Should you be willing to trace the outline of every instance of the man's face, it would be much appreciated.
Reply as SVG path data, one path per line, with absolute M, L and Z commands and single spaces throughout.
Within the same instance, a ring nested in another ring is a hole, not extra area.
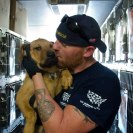
M 83 57 L 84 52 L 84 48 L 78 47 L 67 45 L 66 45 L 63 43 L 57 40 L 53 46 L 53 48 L 55 51 L 56 56 L 57 56 L 59 63 L 58 63 L 60 67 L 66 67 L 71 70 L 72 70 L 72 71 L 80 65 L 82 64 L 84 58 Z

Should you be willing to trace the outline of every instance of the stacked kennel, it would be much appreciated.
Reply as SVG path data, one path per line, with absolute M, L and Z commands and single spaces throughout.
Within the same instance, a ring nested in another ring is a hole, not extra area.
M 109 131 L 109 133 L 133 133 L 133 0 L 120 0 L 122 1 L 118 2 L 104 23 L 101 28 L 102 32 L 102 38 L 105 42 L 107 46 L 107 50 L 105 54 L 101 54 L 98 50 L 96 56 L 99 61 L 105 65 L 113 70 L 119 78 L 120 79 L 121 89 L 121 97 L 122 101 L 117 115 L 112 126 Z
M 20 46 L 25 41 L 24 37 L 21 36 L 11 31 L 7 30 L 3 28 L 0 28 L 0 133 L 18 133 L 22 132 L 21 127 L 22 129 L 23 121 L 23 117 L 16 105 L 15 100 L 16 94 L 18 90 L 21 85 L 24 78 L 25 72 L 19 60 Z

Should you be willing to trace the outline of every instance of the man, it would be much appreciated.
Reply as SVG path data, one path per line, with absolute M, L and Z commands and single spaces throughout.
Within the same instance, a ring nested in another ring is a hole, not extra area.
M 34 84 L 38 110 L 45 132 L 46 133 L 106 133 L 109 129 L 116 115 L 121 101 L 120 94 L 120 86 L 119 81 L 116 75 L 110 70 L 104 66 L 94 59 L 93 54 L 97 47 L 103 54 L 106 50 L 106 45 L 101 40 L 101 33 L 100 28 L 97 22 L 91 17 L 84 15 L 76 15 L 69 17 L 65 15 L 57 29 L 56 34 L 57 40 L 53 46 L 53 50 L 54 49 L 59 62 L 59 67 L 67 67 L 71 72 L 73 76 L 73 83 L 70 89 L 61 92 L 55 99 L 51 98 L 43 81 L 41 73 L 38 69 L 35 63 L 31 60 L 27 60 L 27 57 L 24 57 L 23 64 L 32 78 Z M 29 66 L 36 68 L 31 70 Z M 34 72 L 30 72 L 34 70 Z

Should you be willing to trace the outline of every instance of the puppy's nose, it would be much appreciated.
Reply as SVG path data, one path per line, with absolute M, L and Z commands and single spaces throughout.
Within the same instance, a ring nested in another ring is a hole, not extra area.
M 49 51 L 48 53 L 47 51 L 47 57 L 54 58 L 55 57 L 55 53 L 53 51 Z

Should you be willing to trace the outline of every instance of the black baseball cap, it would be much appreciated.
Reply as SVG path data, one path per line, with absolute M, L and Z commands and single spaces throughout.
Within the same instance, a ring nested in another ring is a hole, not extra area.
M 72 16 L 65 15 L 62 19 L 61 22 L 58 27 L 56 33 L 56 38 L 60 41 L 69 45 L 83 47 L 90 46 L 94 46 L 98 48 L 102 53 L 105 53 L 106 51 L 106 47 L 105 43 L 101 40 L 101 31 L 99 26 L 95 19 L 91 17 L 84 14 L 80 15 L 76 15 Z

